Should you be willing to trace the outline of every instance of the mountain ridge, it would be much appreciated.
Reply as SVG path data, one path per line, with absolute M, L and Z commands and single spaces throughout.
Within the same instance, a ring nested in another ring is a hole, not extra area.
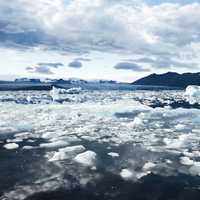
M 179 74 L 181 73 L 173 72 L 166 72 L 168 73 L 158 74 L 154 73 L 142 78 L 137 80 L 132 83 L 134 85 L 145 85 L 160 86 L 177 87 L 184 88 L 188 86 L 189 85 L 200 85 L 200 72 L 194 73 L 190 73 L 190 72 Z

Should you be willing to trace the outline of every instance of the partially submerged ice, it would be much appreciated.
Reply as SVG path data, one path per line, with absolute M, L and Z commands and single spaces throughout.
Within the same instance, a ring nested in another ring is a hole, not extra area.
M 51 91 L 50 92 L 50 96 L 52 97 L 53 101 L 57 101 L 61 100 L 61 96 L 59 95 L 64 94 L 78 94 L 80 93 L 82 89 L 81 87 L 66 89 L 62 88 L 58 88 L 54 86 L 53 86 Z
M 185 96 L 187 100 L 190 104 L 200 103 L 200 86 L 192 85 L 191 85 L 187 87 L 185 92 Z
M 19 148 L 19 145 L 15 143 L 8 143 L 4 145 L 4 149 L 5 148 L 9 150 L 15 149 Z
M 91 151 L 86 151 L 86 152 L 78 154 L 74 159 L 74 162 L 75 160 L 78 164 L 79 163 L 84 166 L 91 167 L 95 167 L 96 160 L 96 156 L 97 156 L 95 152 Z
M 144 94 L 148 99 L 150 94 L 155 96 L 156 94 L 162 100 L 166 98 L 166 93 L 177 100 L 177 93 L 171 91 L 154 93 L 152 92 L 134 91 L 128 92 L 114 91 L 110 92 L 86 91 L 78 95 L 72 95 L 84 99 L 84 101 L 76 101 L 58 105 L 52 104 L 51 98 L 48 104 L 30 104 L 26 105 L 11 103 L 2 103 L 0 111 L 0 134 L 1 146 L 6 153 L 16 153 L 13 157 L 17 160 L 21 154 L 28 154 L 37 152 L 38 160 L 34 161 L 30 165 L 36 164 L 43 167 L 34 169 L 40 182 L 41 177 L 37 174 L 44 174 L 44 178 L 49 177 L 50 174 L 55 177 L 53 180 L 57 187 L 61 181 L 63 184 L 63 178 L 66 174 L 75 179 L 85 183 L 101 176 L 102 171 L 109 172 L 119 175 L 125 180 L 135 181 L 152 173 L 165 176 L 172 176 L 181 173 L 196 176 L 200 176 L 200 166 L 199 162 L 200 156 L 199 146 L 200 136 L 200 110 L 180 108 L 174 109 L 168 107 L 154 108 L 142 104 L 134 99 L 137 94 L 141 99 Z M 19 143 L 19 150 L 9 151 L 3 148 L 17 148 L 18 146 L 11 144 L 3 146 L 8 143 Z M 179 97 L 184 98 L 183 90 Z M 29 96 L 35 97 L 32 92 Z M 49 92 L 45 93 L 49 98 Z M 54 99 L 60 99 L 59 95 Z M 43 93 L 39 93 L 42 97 Z M 51 191 L 53 187 L 49 187 Z
M 84 151 L 85 149 L 85 147 L 81 145 L 76 145 L 78 146 L 71 146 L 59 149 L 59 151 L 54 153 L 54 154 L 49 160 L 50 162 L 55 161 L 59 161 L 67 159 L 74 155 L 75 155 Z

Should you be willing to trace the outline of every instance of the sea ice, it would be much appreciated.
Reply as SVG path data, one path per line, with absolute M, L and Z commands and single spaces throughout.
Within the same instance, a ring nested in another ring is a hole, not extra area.
M 54 142 L 48 143 L 44 143 L 40 144 L 40 147 L 43 148 L 55 148 L 64 147 L 69 145 L 69 143 L 64 141 L 56 141 Z
M 50 92 L 50 96 L 52 97 L 53 101 L 59 101 L 60 99 L 60 94 L 79 94 L 81 92 L 82 88 L 78 87 L 79 88 L 69 88 L 71 89 L 56 88 L 54 85 L 52 89 Z
M 200 101 L 200 86 L 192 85 L 191 85 L 187 87 L 185 93 L 186 98 L 189 103 L 192 104 L 199 103 Z
M 140 179 L 145 176 L 146 176 L 152 172 L 150 171 L 146 171 L 144 172 L 140 172 L 136 174 L 136 178 L 139 179 Z
M 74 161 L 75 161 L 85 166 L 92 167 L 94 167 L 96 162 L 96 156 L 97 156 L 95 152 L 91 151 L 86 151 L 86 152 L 78 154 L 74 159 Z
M 181 157 L 180 159 L 180 163 L 184 165 L 193 165 L 194 163 L 195 162 L 188 157 Z
M 144 164 L 143 169 L 145 171 L 146 171 L 156 166 L 156 164 L 152 162 L 148 162 Z
M 186 126 L 183 124 L 177 124 L 175 127 L 175 129 L 179 131 L 184 131 L 182 130 L 186 129 Z
M 109 152 L 108 155 L 112 157 L 119 157 L 119 154 L 115 152 Z
M 132 178 L 133 177 L 133 173 L 128 169 L 122 169 L 120 173 L 120 175 L 123 179 L 128 180 Z
M 53 101 L 56 101 L 60 100 L 60 89 L 53 86 L 52 90 L 50 92 L 50 96 L 52 97 Z
M 190 173 L 195 176 L 200 176 L 200 162 L 194 162 L 194 164 L 189 170 Z
M 129 127 L 134 127 L 132 128 L 138 127 L 142 127 L 143 126 L 143 122 L 141 118 L 137 116 L 138 117 L 135 117 L 133 121 L 128 124 Z
M 7 143 L 9 144 L 5 144 L 4 147 L 5 148 L 9 150 L 14 149 L 20 148 L 19 147 L 19 145 L 15 143 Z
M 85 149 L 85 147 L 81 145 L 76 145 L 78 146 L 72 146 L 59 149 L 59 151 L 54 153 L 54 156 L 53 154 L 52 158 L 49 159 L 50 162 L 55 161 L 64 160 L 75 154 L 77 154 L 83 152 Z

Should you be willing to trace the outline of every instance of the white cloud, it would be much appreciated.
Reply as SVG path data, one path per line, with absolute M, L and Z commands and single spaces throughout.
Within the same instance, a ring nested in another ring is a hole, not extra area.
M 65 66 L 61 63 L 48 63 L 44 62 L 46 63 L 38 63 L 38 64 L 34 66 L 30 66 L 26 67 L 26 71 L 30 73 L 34 73 L 43 74 L 49 75 L 54 74 L 52 71 L 52 69 L 56 69 L 60 67 L 61 67 Z
M 135 63 L 125 62 L 121 62 L 117 64 L 113 67 L 116 69 L 121 70 L 131 70 L 137 72 L 142 72 L 149 71 L 149 69 L 145 68 L 144 68 L 141 66 Z
M 38 66 L 34 67 L 26 67 L 27 72 L 32 73 L 41 74 L 50 75 L 54 74 L 51 70 L 51 69 L 46 66 Z
M 189 53 L 194 50 L 194 46 L 200 42 L 200 3 L 194 3 L 189 4 L 167 3 L 153 5 L 145 4 L 145 1 L 141 1 L 121 0 L 75 0 L 71 1 L 61 0 L 37 0 L 33 1 L 25 0 L 12 0 L 10 1 L 0 1 L 0 31 L 5 36 L 0 38 L 0 42 L 3 43 L 10 41 L 18 44 L 29 45 L 46 45 L 50 48 L 54 48 L 66 51 L 74 51 L 81 52 L 97 50 L 102 52 L 109 51 L 142 56 L 149 58 L 153 56 L 158 65 L 167 57 L 177 61 L 172 63 L 175 68 L 176 64 L 185 62 L 180 55 Z M 146 63 L 153 67 L 152 62 Z M 28 39 L 23 43 L 26 38 Z M 198 64 L 194 66 L 198 67 Z
M 81 68 L 82 67 L 82 63 L 80 61 L 76 60 L 73 61 L 68 64 L 69 67 L 74 68 Z

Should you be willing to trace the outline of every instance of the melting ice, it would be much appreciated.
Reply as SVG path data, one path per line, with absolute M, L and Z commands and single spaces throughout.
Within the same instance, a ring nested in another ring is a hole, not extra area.
M 2 92 L 0 96 L 1 101 L 0 118 L 0 150 L 7 155 L 2 162 L 11 164 L 5 166 L 4 171 L 9 170 L 14 158 L 16 167 L 19 165 L 23 167 L 23 171 L 29 175 L 25 177 L 21 176 L 18 183 L 7 185 L 2 197 L 9 200 L 16 199 L 23 199 L 32 194 L 39 191 L 43 191 L 54 190 L 60 187 L 69 188 L 77 184 L 84 186 L 102 178 L 103 173 L 111 173 L 117 175 L 126 181 L 136 182 L 150 174 L 156 174 L 162 176 L 176 176 L 179 174 L 184 174 L 192 176 L 200 176 L 200 153 L 199 149 L 200 135 L 200 110 L 194 107 L 180 106 L 179 102 L 187 102 L 185 95 L 192 95 L 195 99 L 199 98 L 197 88 L 191 87 L 185 91 L 180 91 L 82 91 L 79 89 L 74 89 L 67 92 L 54 88 L 50 93 L 45 91 L 37 92 Z M 175 110 L 171 106 L 174 102 L 178 105 Z M 21 174 L 20 168 L 16 168 L 15 172 Z M 54 100 L 65 99 L 61 103 Z

